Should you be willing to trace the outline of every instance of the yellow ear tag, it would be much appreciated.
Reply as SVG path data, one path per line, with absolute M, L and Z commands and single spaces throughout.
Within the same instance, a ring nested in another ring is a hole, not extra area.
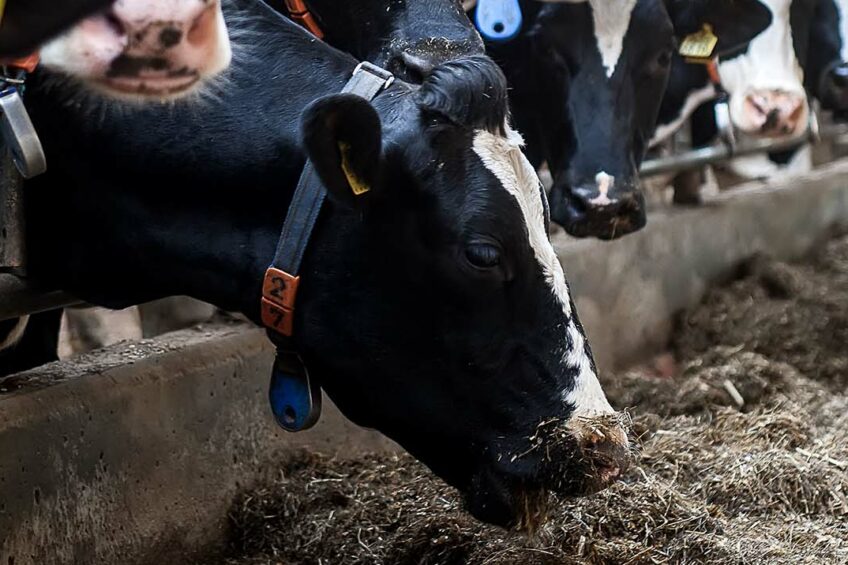
M 350 165 L 349 158 L 350 145 L 348 143 L 339 141 L 338 144 L 341 156 L 341 167 L 354 194 L 357 196 L 364 194 L 370 191 L 371 187 L 366 183 L 362 181 L 352 169 Z
M 679 48 L 679 54 L 687 59 L 687 62 L 692 62 L 696 63 L 707 62 L 711 59 L 719 38 L 713 32 L 712 27 L 708 24 L 704 24 L 701 30 L 684 38 Z
M 0 0 L 0 23 L 2 23 L 3 18 L 5 11 L 5 5 L 6 1 L 4 0 Z

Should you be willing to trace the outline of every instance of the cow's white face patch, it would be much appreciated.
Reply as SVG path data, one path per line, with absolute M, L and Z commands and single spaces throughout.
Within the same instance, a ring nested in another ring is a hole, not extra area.
M 601 171 L 596 175 L 595 179 L 598 190 L 598 196 L 590 200 L 590 204 L 597 206 L 605 206 L 612 203 L 608 196 L 609 191 L 614 187 L 615 177 L 610 175 L 603 171 Z
M 607 77 L 612 77 L 623 49 L 623 44 L 630 22 L 632 12 L 638 0 L 540 0 L 549 3 L 569 3 L 576 4 L 588 2 L 592 11 L 594 28 L 597 45 Z
M 504 189 L 514 197 L 521 211 L 527 230 L 530 246 L 548 285 L 561 307 L 567 322 L 564 329 L 563 342 L 566 349 L 563 362 L 578 371 L 574 389 L 563 391 L 563 400 L 574 406 L 576 415 L 588 415 L 613 412 L 602 390 L 586 347 L 585 338 L 575 322 L 569 290 L 562 267 L 545 229 L 545 212 L 540 190 L 540 182 L 534 169 L 521 150 L 523 140 L 519 134 L 507 127 L 507 135 L 502 137 L 483 130 L 476 132 L 473 143 L 473 149 L 484 165 L 498 180 Z
M 804 74 L 794 50 L 792 29 L 790 23 L 790 14 L 791 0 L 759 0 L 771 10 L 773 19 L 768 28 L 752 40 L 746 53 L 719 64 L 719 73 L 723 86 L 731 95 L 730 105 L 732 121 L 739 127 L 745 130 L 745 97 L 754 92 L 772 91 L 792 94 L 807 100 L 803 84 Z

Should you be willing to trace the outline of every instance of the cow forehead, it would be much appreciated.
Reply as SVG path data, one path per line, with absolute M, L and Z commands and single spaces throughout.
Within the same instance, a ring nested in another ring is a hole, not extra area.
M 638 0 L 542 0 L 549 3 L 568 3 L 575 4 L 588 3 L 591 9 L 593 20 L 595 37 L 597 45 L 607 77 L 612 77 L 622 53 L 625 36 L 630 25 L 631 15 Z
M 563 355 L 562 362 L 577 376 L 569 389 L 563 391 L 563 401 L 574 407 L 576 416 L 613 413 L 600 385 L 584 335 L 577 322 L 564 272 L 545 228 L 545 205 L 539 189 L 540 183 L 535 171 L 521 150 L 522 140 L 519 134 L 507 128 L 507 135 L 502 137 L 483 130 L 476 131 L 473 142 L 473 149 L 488 170 L 495 176 L 502 186 L 516 201 L 523 217 L 530 246 L 541 269 L 545 280 L 561 309 L 566 321 L 563 327 L 563 351 L 550 353 Z
M 741 93 L 755 89 L 774 89 L 792 92 L 803 93 L 803 71 L 796 55 L 793 42 L 793 33 L 790 17 L 791 0 L 758 0 L 768 7 L 772 14 L 772 21 L 768 28 L 754 38 L 750 43 L 746 52 L 729 60 L 720 62 L 719 71 L 723 86 L 732 94 Z

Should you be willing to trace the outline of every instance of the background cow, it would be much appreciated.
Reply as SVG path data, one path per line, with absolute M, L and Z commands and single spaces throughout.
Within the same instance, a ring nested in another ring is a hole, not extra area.
M 691 2 L 652 0 L 609 2 L 604 0 L 547 4 L 528 0 L 522 3 L 525 16 L 523 28 L 518 37 L 504 44 L 489 42 L 486 47 L 504 69 L 512 88 L 513 113 L 519 130 L 528 138 L 528 155 L 535 166 L 547 161 L 554 179 L 551 195 L 551 216 L 573 236 L 612 239 L 641 228 L 647 219 L 637 171 L 652 137 L 676 44 L 683 37 L 710 23 L 719 37 L 718 53 L 738 49 L 769 24 L 769 12 L 756 0 L 712 0 Z
M 371 104 L 356 96 L 338 94 L 357 62 L 326 46 L 260 2 L 236 0 L 229 22 L 260 38 L 231 70 L 234 88 L 188 110 L 184 100 L 171 107 L 145 106 L 128 113 L 106 104 L 100 120 L 91 120 L 79 91 L 50 89 L 48 72 L 35 76 L 26 100 L 52 161 L 49 173 L 27 183 L 31 275 L 56 283 L 89 301 L 114 308 L 174 294 L 188 294 L 258 320 L 262 280 L 306 155 L 315 165 L 330 195 L 307 249 L 295 312 L 294 341 L 314 377 L 352 421 L 382 430 L 464 492 L 475 515 L 500 523 L 514 523 L 541 491 L 581 494 L 609 485 L 629 462 L 629 444 L 623 427 L 605 398 L 560 265 L 546 233 L 544 199 L 537 176 L 520 151 L 520 138 L 507 127 L 505 78 L 491 61 L 479 55 L 438 66 L 420 88 L 397 81 Z M 371 189 L 361 197 L 353 197 L 348 173 Z M 537 427 L 553 418 L 556 434 Z M 531 449 L 531 437 L 541 437 L 543 449 Z M 63 233 L 61 250 L 55 244 L 55 233 Z

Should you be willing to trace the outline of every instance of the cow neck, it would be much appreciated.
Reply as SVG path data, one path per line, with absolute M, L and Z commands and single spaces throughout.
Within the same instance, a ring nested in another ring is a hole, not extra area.
M 269 394 L 272 411 L 279 425 L 287 431 L 299 431 L 313 426 L 320 416 L 321 394 L 319 385 L 312 382 L 291 338 L 294 332 L 294 316 L 297 291 L 300 281 L 300 267 L 326 195 L 326 191 L 311 162 L 307 160 L 287 212 L 273 259 L 264 276 L 261 300 L 261 320 L 277 350 Z M 358 95 L 370 101 L 393 81 L 393 75 L 370 63 L 364 62 L 357 66 L 342 92 Z

